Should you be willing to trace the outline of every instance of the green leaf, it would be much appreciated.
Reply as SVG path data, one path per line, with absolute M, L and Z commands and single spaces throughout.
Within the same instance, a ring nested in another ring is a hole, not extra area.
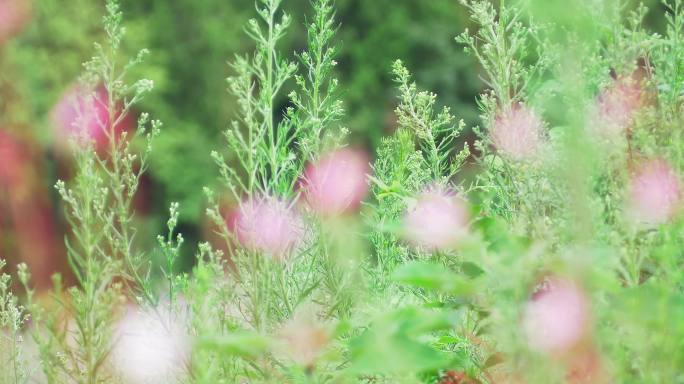
M 392 374 L 399 374 L 421 372 L 442 368 L 451 365 L 456 355 L 439 350 L 425 340 L 433 332 L 454 327 L 457 322 L 458 318 L 453 312 L 428 310 L 417 307 L 407 307 L 389 313 L 378 319 L 371 327 L 350 342 L 350 350 L 352 361 L 352 371 L 357 373 Z
M 270 340 L 266 337 L 257 333 L 242 331 L 220 336 L 207 336 L 200 339 L 199 344 L 200 348 L 217 351 L 223 354 L 250 358 L 259 356 L 266 352 L 270 344 Z
M 402 284 L 441 292 L 459 296 L 469 296 L 474 290 L 474 283 L 462 276 L 450 270 L 443 266 L 432 263 L 415 261 L 405 264 L 397 269 L 393 276 L 394 281 Z

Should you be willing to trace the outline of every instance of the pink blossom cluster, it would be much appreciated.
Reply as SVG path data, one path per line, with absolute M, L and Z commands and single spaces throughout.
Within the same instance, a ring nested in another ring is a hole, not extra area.
M 601 92 L 594 105 L 590 114 L 591 118 L 588 122 L 589 128 L 589 132 L 601 139 L 606 140 L 613 140 L 623 135 L 633 122 L 636 113 L 643 107 L 644 101 L 643 90 L 640 85 L 635 79 L 629 78 L 624 79 L 614 80 L 612 84 Z
M 362 152 L 349 149 L 341 149 L 328 154 L 315 163 L 309 164 L 305 171 L 300 184 L 306 204 L 314 213 L 328 218 L 355 212 L 360 208 L 361 202 L 368 190 L 367 175 L 369 171 L 368 159 Z M 304 221 L 300 213 L 296 211 L 295 204 L 267 196 L 246 200 L 226 218 L 228 227 L 243 247 L 250 250 L 264 253 L 282 260 L 294 248 L 304 233 Z
M 525 161 L 533 159 L 538 155 L 542 144 L 543 127 L 544 128 L 542 120 L 530 109 L 520 104 L 504 110 L 496 117 L 491 129 L 490 136 L 493 144 L 499 153 L 511 160 L 516 161 Z
M 414 206 L 408 209 L 404 218 L 404 230 L 405 236 L 412 244 L 432 250 L 446 250 L 456 247 L 467 231 L 468 215 L 465 203 L 458 197 L 439 189 L 420 194 Z
M 523 331 L 529 346 L 538 351 L 553 353 L 561 353 L 571 349 L 582 341 L 587 334 L 589 326 L 589 301 L 585 293 L 576 282 L 569 279 L 557 277 L 550 277 L 545 280 L 542 285 L 534 294 L 530 301 L 525 305 L 522 322 Z
M 55 139 L 58 144 L 64 146 L 72 137 L 85 138 L 93 141 L 96 150 L 100 153 L 106 152 L 110 144 L 109 130 L 114 121 L 110 121 L 109 100 L 108 92 L 103 86 L 99 86 L 91 93 L 78 86 L 71 86 L 65 93 L 53 109 L 51 115 L 51 119 L 54 130 Z M 135 121 L 127 114 L 117 125 L 114 130 L 116 139 L 120 138 L 123 132 L 130 131 L 135 128 Z M 122 109 L 119 102 L 114 113 L 114 120 L 118 119 Z
M 652 160 L 642 164 L 632 176 L 629 187 L 629 201 L 628 210 L 632 218 L 639 222 L 647 224 L 661 224 L 669 220 L 677 213 L 681 203 L 681 187 L 679 177 L 665 160 Z

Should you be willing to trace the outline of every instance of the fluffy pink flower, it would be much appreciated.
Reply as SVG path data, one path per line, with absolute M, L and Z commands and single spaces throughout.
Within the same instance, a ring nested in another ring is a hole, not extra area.
M 543 352 L 556 353 L 566 352 L 583 340 L 588 330 L 589 316 L 589 307 L 588 300 L 584 292 L 575 282 L 564 278 L 552 277 L 546 280 L 527 304 L 524 310 L 522 322 L 524 334 L 530 347 Z
M 530 160 L 536 156 L 540 148 L 542 140 L 543 124 L 542 120 L 531 110 L 521 105 L 516 105 L 505 111 L 496 118 L 490 132 L 492 142 L 497 150 L 504 156 L 512 160 L 519 161 Z
M 295 245 L 302 233 L 303 225 L 298 215 L 284 202 L 271 198 L 264 198 L 245 201 L 228 219 L 228 226 L 242 246 L 253 251 L 263 252 L 279 259 L 283 258 Z
M 30 2 L 27 0 L 0 0 L 0 45 L 4 43 L 9 39 L 14 36 L 22 30 L 30 18 Z
M 304 191 L 307 201 L 312 208 L 319 213 L 328 216 L 333 216 L 353 211 L 359 208 L 362 200 L 366 196 L 368 189 L 367 175 L 370 170 L 367 156 L 361 152 L 349 149 L 341 149 L 326 155 L 316 163 L 308 166 L 305 172 L 303 181 Z
M 279 337 L 283 343 L 283 350 L 284 354 L 297 363 L 303 366 L 312 366 L 322 354 L 329 343 L 331 339 L 330 330 L 318 320 L 310 308 L 306 308 L 297 310 L 292 318 L 283 325 L 278 333 Z
M 600 138 L 606 140 L 611 140 L 624 134 L 632 123 L 635 114 L 643 105 L 643 91 L 636 80 L 630 79 L 616 80 L 612 85 L 601 92 L 593 108 L 591 121 L 589 123 L 591 132 L 595 134 Z
M 190 339 L 182 323 L 176 320 L 172 314 L 165 310 L 157 313 L 140 312 L 140 309 L 131 307 L 115 329 L 115 342 L 111 357 L 111 362 L 115 370 L 125 383 L 133 384 L 152 383 L 167 383 L 180 381 L 190 361 Z
M 664 160 L 652 160 L 642 165 L 633 177 L 630 184 L 629 209 L 631 216 L 638 221 L 649 224 L 658 224 L 663 223 L 670 219 L 676 212 L 679 207 L 681 197 L 680 184 L 679 178 L 671 167 Z
M 84 135 L 94 142 L 95 148 L 98 152 L 105 152 L 109 146 L 109 139 L 107 131 L 112 123 L 109 118 L 108 103 L 108 95 L 106 89 L 101 86 L 95 89 L 93 98 L 79 86 L 74 86 L 66 92 L 50 114 L 57 142 L 62 145 L 66 144 L 70 138 Z M 117 140 L 124 131 L 129 131 L 133 129 L 135 123 L 131 117 L 127 115 L 116 127 L 115 132 Z M 118 104 L 116 116 L 120 113 L 122 107 Z
M 404 218 L 404 232 L 407 239 L 416 245 L 435 250 L 443 250 L 455 247 L 462 238 L 466 231 L 468 218 L 467 210 L 463 201 L 456 197 L 439 191 L 432 191 L 421 194 L 417 199 L 416 205 L 408 210 Z

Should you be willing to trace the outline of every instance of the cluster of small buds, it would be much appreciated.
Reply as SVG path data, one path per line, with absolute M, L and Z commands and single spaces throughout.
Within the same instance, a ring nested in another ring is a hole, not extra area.
M 106 152 L 110 143 L 108 130 L 114 122 L 110 122 L 109 99 L 108 93 L 104 87 L 99 86 L 91 93 L 85 90 L 80 86 L 72 86 L 63 96 L 51 112 L 51 119 L 54 130 L 55 140 L 58 145 L 64 146 L 74 137 L 93 141 L 96 150 L 100 153 Z M 133 130 L 136 124 L 134 119 L 127 115 L 119 123 L 114 130 L 116 139 L 121 137 L 124 133 Z M 113 119 L 117 119 L 124 106 L 118 104 Z
M 495 119 L 490 131 L 490 135 L 493 145 L 502 156 L 514 161 L 528 161 L 533 159 L 538 155 L 541 148 L 543 131 L 544 126 L 542 120 L 530 109 L 520 103 L 502 111 Z
M 651 160 L 641 165 L 632 177 L 629 188 L 629 201 L 628 210 L 629 214 L 635 221 L 651 225 L 655 225 L 664 223 L 671 219 L 677 212 L 681 203 L 681 190 L 680 181 L 674 170 L 663 160 Z
M 467 231 L 468 217 L 467 208 L 464 201 L 458 197 L 438 189 L 432 191 L 424 192 L 418 196 L 415 205 L 407 210 L 404 219 L 404 235 L 412 244 L 432 250 L 445 250 L 455 248 L 463 238 Z

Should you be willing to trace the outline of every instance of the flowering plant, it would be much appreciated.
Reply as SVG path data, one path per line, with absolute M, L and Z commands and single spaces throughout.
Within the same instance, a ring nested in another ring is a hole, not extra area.
M 478 29 L 464 32 L 455 39 L 477 60 L 487 89 L 478 99 L 482 124 L 471 131 L 431 92 L 421 90 L 403 61 L 395 61 L 391 71 L 397 87 L 396 130 L 383 139 L 374 156 L 347 145 L 342 86 L 336 77 L 335 9 L 332 0 L 312 0 L 305 49 L 290 56 L 278 49 L 293 20 L 283 9 L 284 0 L 256 0 L 256 14 L 244 29 L 256 48 L 253 53 L 235 56 L 227 84 L 239 107 L 221 146 L 207 154 L 216 163 L 219 188 L 203 188 L 215 237 L 198 245 L 191 273 L 177 272 L 184 239 L 178 228 L 180 204 L 171 203 L 165 234 L 158 236 L 156 249 L 142 248 L 133 203 L 162 123 L 136 110 L 154 85 L 150 80 L 129 81 L 133 69 L 147 57 L 147 49 L 128 61 L 119 55 L 125 33 L 118 1 L 108 0 L 104 20 L 105 44 L 95 44 L 95 56 L 84 65 L 84 76 L 52 112 L 56 132 L 72 145 L 73 178 L 56 184 L 71 231 L 65 239 L 74 285 L 55 275 L 50 301 L 37 298 L 26 266 L 19 265 L 16 279 L 26 294 L 14 293 L 10 274 L 0 274 L 0 383 L 58 383 L 543 383 L 682 382 L 684 361 L 684 275 L 681 173 L 684 169 L 682 77 L 684 2 L 665 0 L 667 28 L 664 34 L 648 34 L 641 26 L 647 10 L 615 0 L 581 0 L 571 17 L 554 1 L 461 0 Z

